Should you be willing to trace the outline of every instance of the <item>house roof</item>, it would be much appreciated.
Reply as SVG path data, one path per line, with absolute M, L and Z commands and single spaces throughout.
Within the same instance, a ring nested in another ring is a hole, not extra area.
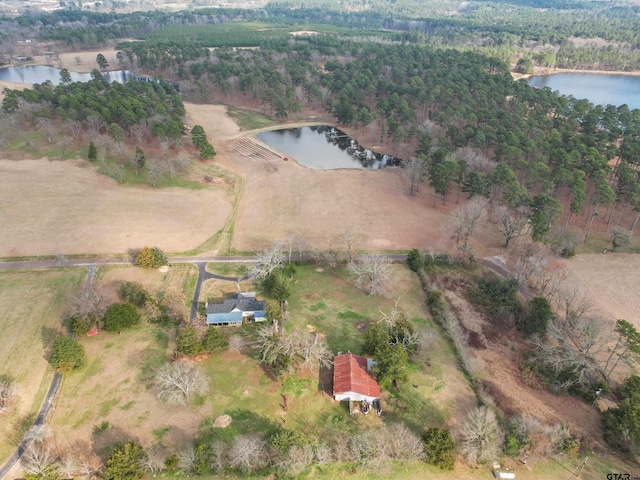
M 206 309 L 206 314 L 212 314 L 229 313 L 235 310 L 239 310 L 243 312 L 252 312 L 265 310 L 266 306 L 266 301 L 259 301 L 255 299 L 255 295 L 251 296 L 246 293 L 237 294 L 232 298 L 227 298 L 223 299 L 222 303 L 209 303 Z
M 334 376 L 333 395 L 337 395 L 351 392 L 370 397 L 380 397 L 381 392 L 378 384 L 367 369 L 368 362 L 367 358 L 349 353 L 337 355 L 334 359 Z

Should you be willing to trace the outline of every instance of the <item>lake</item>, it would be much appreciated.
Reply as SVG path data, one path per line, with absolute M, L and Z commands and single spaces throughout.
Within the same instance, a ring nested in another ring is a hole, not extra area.
M 310 127 L 292 128 L 264 132 L 257 134 L 258 139 L 266 144 L 279 150 L 306 167 L 319 170 L 340 169 L 363 169 L 376 170 L 388 165 L 400 165 L 400 160 L 392 156 L 374 152 L 361 146 L 339 129 L 329 126 L 314 126 Z
M 17 66 L 0 68 L 0 80 L 28 84 L 43 83 L 49 80 L 55 85 L 60 84 L 60 69 L 43 65 L 29 65 L 27 66 Z M 119 70 L 120 71 L 102 72 L 105 79 L 110 83 L 116 81 L 120 83 L 126 83 L 127 78 L 132 72 Z M 73 82 L 80 81 L 82 82 L 91 80 L 91 73 L 84 73 L 70 72 L 71 76 Z
M 627 104 L 630 109 L 640 108 L 640 76 L 617 74 L 571 73 L 555 73 L 557 74 L 533 76 L 527 81 L 529 85 L 538 88 L 548 87 L 565 95 L 571 95 L 578 99 L 588 99 L 591 103 L 603 105 L 611 104 L 617 106 Z

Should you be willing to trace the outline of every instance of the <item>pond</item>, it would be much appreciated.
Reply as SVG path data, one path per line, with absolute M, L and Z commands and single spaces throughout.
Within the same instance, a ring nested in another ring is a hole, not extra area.
M 573 73 L 555 73 L 557 74 L 533 76 L 527 81 L 529 85 L 538 88 L 548 87 L 565 95 L 571 95 L 578 99 L 586 99 L 597 105 L 606 105 L 611 104 L 617 106 L 627 104 L 630 109 L 640 108 L 640 76 L 617 74 Z
M 363 169 L 376 170 L 388 165 L 399 165 L 401 161 L 393 156 L 377 153 L 363 147 L 339 129 L 329 126 L 314 126 L 310 127 L 293 128 L 269 131 L 260 133 L 257 136 L 262 142 L 279 150 L 306 167 L 319 170 L 340 169 Z
M 29 65 L 25 66 L 17 66 L 0 68 L 0 80 L 28 84 L 43 83 L 49 80 L 55 85 L 60 84 L 60 69 L 53 67 L 42 65 Z M 120 83 L 126 83 L 127 79 L 132 73 L 123 69 L 118 71 L 102 72 L 105 79 L 110 83 L 117 81 Z M 80 81 L 82 82 L 91 80 L 91 73 L 84 73 L 70 72 L 71 77 L 73 82 Z

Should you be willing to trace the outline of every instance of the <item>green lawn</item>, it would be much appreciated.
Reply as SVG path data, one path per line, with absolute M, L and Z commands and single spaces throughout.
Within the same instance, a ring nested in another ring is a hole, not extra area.
M 0 271 L 0 339 L 0 375 L 7 375 L 16 379 L 19 389 L 19 393 L 15 409 L 4 416 L 0 422 L 0 464 L 15 450 L 15 443 L 20 440 L 20 435 L 15 435 L 24 419 L 31 419 L 39 410 L 53 375 L 53 371 L 47 362 L 49 349 L 56 335 L 62 328 L 61 320 L 64 308 L 70 295 L 79 289 L 86 276 L 86 268 L 70 268 L 63 270 L 54 269 L 38 271 Z

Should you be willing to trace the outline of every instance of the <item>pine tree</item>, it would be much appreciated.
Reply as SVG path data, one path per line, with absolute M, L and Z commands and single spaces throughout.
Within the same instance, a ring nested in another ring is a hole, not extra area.
M 97 160 L 97 148 L 93 142 L 90 142 L 88 153 L 88 159 L 89 161 L 93 161 Z
M 203 351 L 203 346 L 198 337 L 195 328 L 191 325 L 186 325 L 181 331 L 176 340 L 177 347 L 176 348 L 179 353 L 190 356 L 196 355 Z

